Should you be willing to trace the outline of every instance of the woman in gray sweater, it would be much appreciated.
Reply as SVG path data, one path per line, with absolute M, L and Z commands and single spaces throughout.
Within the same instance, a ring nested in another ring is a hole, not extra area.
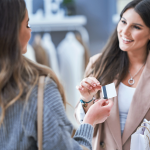
M 76 132 L 74 138 L 71 138 L 71 135 L 73 127 L 67 118 L 65 112 L 65 108 L 66 102 L 63 89 L 57 78 L 53 72 L 48 68 L 34 63 L 23 56 L 22 54 L 26 53 L 27 49 L 27 44 L 30 38 L 31 34 L 31 30 L 28 24 L 29 19 L 28 14 L 24 0 L 0 0 L 0 150 L 38 150 L 37 133 L 37 98 L 38 80 L 41 75 L 50 76 L 45 79 L 44 97 L 43 124 L 43 150 L 82 150 L 81 145 L 86 147 L 91 150 L 92 149 L 91 142 L 93 134 L 93 126 L 97 123 L 101 122 L 107 119 L 108 116 L 113 104 L 111 101 L 103 100 L 96 102 L 89 110 L 84 119 L 83 123 Z

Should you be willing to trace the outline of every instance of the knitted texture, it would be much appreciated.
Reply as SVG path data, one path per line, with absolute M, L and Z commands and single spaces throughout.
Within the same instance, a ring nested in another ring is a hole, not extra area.
M 88 124 L 82 124 L 75 134 L 74 138 L 71 138 L 71 135 L 73 128 L 65 113 L 65 111 L 60 94 L 54 81 L 48 78 L 45 79 L 44 99 L 43 122 L 43 150 L 82 150 L 80 146 L 81 145 L 85 146 L 91 150 L 92 148 L 91 143 L 93 135 L 93 127 Z M 24 101 L 19 100 L 13 105 L 9 107 L 6 111 L 4 122 L 0 129 L 0 150 L 38 150 L 37 135 L 37 94 L 38 86 L 35 86 L 32 92 L 26 105 Z M 25 110 L 24 108 L 25 105 Z

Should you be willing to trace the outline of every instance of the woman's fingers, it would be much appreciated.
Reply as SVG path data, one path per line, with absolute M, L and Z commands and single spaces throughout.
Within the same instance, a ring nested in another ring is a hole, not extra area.
M 113 101 L 112 100 L 108 100 L 108 104 L 104 106 L 103 106 L 106 111 L 107 113 L 108 111 L 108 117 L 110 114 L 110 112 L 113 106 Z
M 95 95 L 98 91 L 99 90 L 101 89 L 101 86 L 99 82 L 96 78 L 92 77 L 87 77 L 89 78 L 84 78 L 81 82 L 79 86 L 76 86 L 76 89 L 78 89 L 81 95 L 81 98 L 85 100 L 86 101 L 87 101 L 93 97 L 93 95 Z
M 86 82 L 81 82 L 80 89 L 80 90 L 89 89 L 87 90 L 92 90 L 96 91 L 101 90 L 101 86 L 93 86 L 90 84 Z
M 77 89 L 81 91 L 88 90 L 90 90 L 90 92 L 96 92 L 101 89 L 101 86 L 99 81 L 94 77 L 87 77 L 89 78 L 85 78 L 81 81 L 80 86 L 76 86 Z
M 89 90 L 92 90 L 93 89 L 93 85 L 92 87 L 89 83 L 85 82 L 81 82 L 81 85 L 79 85 Z
M 113 107 L 113 102 L 114 101 L 105 99 L 101 99 L 96 101 L 100 103 L 100 106 L 104 108 L 106 113 L 106 116 L 110 116 L 110 112 L 112 107 Z
M 81 86 L 76 86 L 76 89 L 81 91 L 81 90 L 85 89 Z
M 92 77 L 87 77 L 89 78 L 84 78 L 81 82 L 81 86 L 83 82 L 84 84 L 84 82 L 88 84 L 93 87 L 101 86 L 100 85 L 100 83 L 96 78 Z
M 100 84 L 100 82 L 94 77 L 89 77 L 89 79 L 91 79 L 98 87 Z
M 101 90 L 101 86 L 97 86 L 93 88 L 95 91 Z
M 101 106 L 105 106 L 108 100 L 106 99 L 100 99 L 98 100 Z
M 96 87 L 97 85 L 94 81 L 89 78 L 86 78 L 81 81 L 81 85 L 85 83 L 86 83 L 93 87 Z
M 113 106 L 113 101 L 112 100 L 108 100 L 108 105 L 104 106 L 110 109 L 110 111 Z

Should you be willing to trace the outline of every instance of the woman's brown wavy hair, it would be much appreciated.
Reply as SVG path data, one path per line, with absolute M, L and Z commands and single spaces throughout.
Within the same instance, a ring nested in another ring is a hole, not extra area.
M 91 75 L 97 78 L 100 82 L 102 86 L 113 82 L 116 78 L 117 82 L 116 86 L 120 85 L 119 84 L 126 75 L 127 71 L 128 73 L 129 61 L 127 53 L 127 52 L 122 51 L 119 46 L 119 42 L 117 34 L 117 27 L 114 32 L 108 41 L 102 53 L 96 61 L 92 66 L 92 70 L 88 75 L 88 76 Z M 150 0 L 133 0 L 125 6 L 120 15 L 120 19 L 121 18 L 123 14 L 127 9 L 132 8 L 140 15 L 146 25 L 146 26 L 150 28 Z M 150 41 L 149 41 L 147 46 L 148 51 L 146 52 L 148 53 L 150 49 Z
M 26 10 L 26 5 L 24 1 L 25 0 L 0 0 L 0 113 L 1 111 L 0 118 L 0 126 L 2 125 L 5 115 L 6 110 L 18 100 L 22 99 L 23 95 L 25 95 L 25 99 L 22 100 L 28 100 L 28 99 L 32 90 L 34 87 L 38 82 L 39 76 L 44 75 L 49 75 L 56 83 L 63 100 L 64 105 L 66 106 L 66 101 L 62 85 L 59 82 L 55 74 L 47 67 L 37 64 L 34 63 L 23 56 L 21 52 L 19 40 L 18 38 L 21 25 L 21 23 L 23 20 L 25 16 Z

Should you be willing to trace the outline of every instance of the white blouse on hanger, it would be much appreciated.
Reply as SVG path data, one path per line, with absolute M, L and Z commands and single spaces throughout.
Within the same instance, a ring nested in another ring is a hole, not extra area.
M 75 33 L 68 32 L 64 40 L 59 44 L 58 49 L 58 53 L 60 65 L 60 71 L 61 81 L 63 85 L 66 92 L 66 96 L 67 100 L 73 107 L 74 108 L 68 106 L 67 111 L 67 115 L 70 120 L 73 124 L 76 129 L 78 127 L 78 123 L 77 125 L 74 115 L 74 109 L 79 99 L 80 95 L 77 89 L 76 90 L 76 85 L 79 85 L 80 82 L 83 78 L 84 71 L 85 65 L 84 49 L 82 45 L 78 42 L 74 34 Z

